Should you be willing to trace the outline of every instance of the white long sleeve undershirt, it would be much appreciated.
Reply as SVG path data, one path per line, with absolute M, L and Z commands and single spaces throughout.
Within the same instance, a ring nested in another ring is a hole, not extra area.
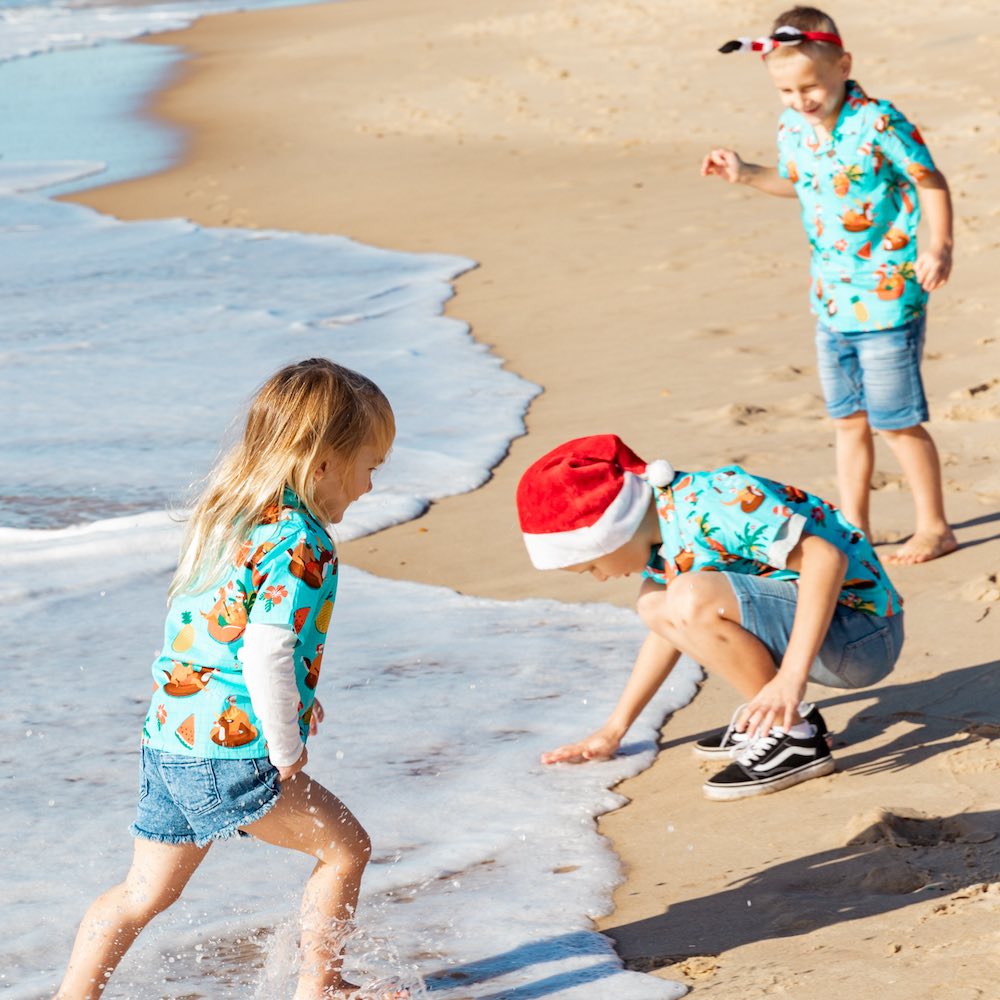
M 237 655 L 243 666 L 243 675 L 253 708 L 263 727 L 271 763 L 276 767 L 289 766 L 298 760 L 304 748 L 299 729 L 299 711 L 300 699 L 296 681 L 293 652 L 297 641 L 295 632 L 291 629 L 274 625 L 250 623 L 243 632 L 243 645 Z

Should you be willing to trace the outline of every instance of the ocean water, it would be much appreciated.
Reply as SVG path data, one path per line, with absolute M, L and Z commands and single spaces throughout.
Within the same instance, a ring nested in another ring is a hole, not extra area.
M 433 500 L 480 486 L 523 428 L 523 413 L 538 389 L 509 371 L 442 310 L 454 278 L 474 264 L 454 256 L 401 254 L 334 237 L 205 228 L 180 220 L 126 224 L 49 198 L 55 192 L 158 168 L 178 153 L 179 137 L 134 118 L 146 94 L 169 74 L 177 53 L 123 42 L 235 3 L 98 5 L 18 2 L 0 8 L 0 258 L 6 294 L 0 328 L 0 634 L 6 693 L 0 708 L 0 778 L 6 814 L 0 858 L 0 994 L 19 1000 L 52 995 L 80 917 L 92 896 L 123 876 L 129 862 L 137 745 L 180 527 L 172 515 L 232 435 L 246 400 L 269 373 L 287 360 L 322 354 L 367 372 L 387 391 L 397 413 L 400 434 L 390 460 L 342 526 L 341 537 L 354 537 L 416 516 Z M 371 832 L 375 846 L 349 960 L 360 978 L 401 975 L 420 997 L 647 999 L 681 996 L 682 986 L 623 970 L 607 939 L 591 929 L 621 877 L 616 857 L 596 832 L 595 816 L 621 803 L 613 784 L 649 765 L 660 720 L 691 698 L 700 673 L 683 663 L 633 728 L 621 757 L 582 768 L 541 768 L 538 752 L 589 731 L 607 715 L 642 633 L 634 614 L 607 606 L 477 600 L 436 588 L 379 579 L 345 567 L 321 692 L 328 720 L 310 746 L 311 773 L 343 798 Z M 230 842 L 214 847 L 181 901 L 144 933 L 104 994 L 112 998 L 286 998 L 293 990 L 295 917 L 309 862 L 254 842 Z M 663 850 L 691 863 L 680 816 L 664 816 Z

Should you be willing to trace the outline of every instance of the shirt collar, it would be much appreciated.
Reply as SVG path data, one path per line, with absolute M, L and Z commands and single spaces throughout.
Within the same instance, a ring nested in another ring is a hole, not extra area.
M 848 80 L 845 87 L 845 98 L 834 127 L 831 131 L 829 140 L 820 143 L 814 126 L 809 126 L 817 143 L 817 149 L 826 149 L 841 136 L 849 134 L 856 134 L 858 130 L 855 120 L 861 107 L 869 101 L 868 97 L 858 83 L 853 80 Z

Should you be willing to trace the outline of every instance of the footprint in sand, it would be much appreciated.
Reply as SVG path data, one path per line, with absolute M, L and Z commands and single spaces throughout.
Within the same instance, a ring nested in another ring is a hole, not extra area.
M 947 862 L 942 869 L 942 857 L 953 855 L 955 845 L 978 845 L 994 840 L 996 833 L 966 816 L 934 817 L 910 810 L 892 810 L 880 808 L 856 816 L 849 827 L 848 847 L 869 847 L 873 850 L 866 860 L 865 872 L 858 884 L 860 891 L 878 894 L 900 895 L 940 886 L 935 880 L 951 867 Z M 949 855 L 939 856 L 938 849 L 952 849 Z
M 789 364 L 774 368 L 761 370 L 754 378 L 754 382 L 790 382 L 812 374 L 814 370 L 811 366 Z
M 996 838 L 996 833 L 980 825 L 968 817 L 960 815 L 941 818 L 926 815 L 916 810 L 901 809 L 894 811 L 882 807 L 856 816 L 848 828 L 856 831 L 847 839 L 847 846 L 878 845 L 888 845 L 897 848 L 934 847 L 946 844 L 976 844 L 988 842 Z
M 737 426 L 746 426 L 752 423 L 757 423 L 769 414 L 766 408 L 754 404 L 732 403 L 721 408 L 717 413 L 724 421 Z
M 995 775 L 995 772 L 1000 771 L 1000 754 L 996 745 L 989 741 L 974 740 L 970 745 L 953 751 L 945 757 L 945 761 L 949 770 L 957 776 L 972 776 L 984 774 Z M 993 729 L 1000 729 L 994 725 Z M 992 836 L 985 839 L 993 839 Z
M 953 894 L 946 900 L 934 907 L 932 915 L 936 916 L 952 914 L 971 905 L 985 906 L 992 911 L 1000 910 L 1000 883 L 984 883 L 971 886 Z
M 905 478 L 901 475 L 888 473 L 877 469 L 873 472 L 871 484 L 871 490 L 878 492 L 898 492 L 905 486 Z
M 965 422 L 991 421 L 1000 418 L 1000 393 L 998 389 L 1000 378 L 994 377 L 966 387 L 951 394 L 951 398 L 959 401 L 948 408 L 942 415 L 942 420 Z
M 980 576 L 966 584 L 962 590 L 962 596 L 966 601 L 989 603 L 1000 601 L 1000 573 L 994 573 Z

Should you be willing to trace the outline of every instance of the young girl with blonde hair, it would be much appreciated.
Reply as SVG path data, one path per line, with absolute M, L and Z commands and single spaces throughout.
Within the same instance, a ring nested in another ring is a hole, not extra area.
M 176 575 L 172 582 L 162 651 L 152 665 L 154 689 L 141 740 L 141 782 L 132 866 L 125 880 L 99 897 L 84 916 L 57 1000 L 89 1000 L 99 997 L 124 954 L 147 923 L 175 901 L 215 841 L 243 834 L 311 855 L 317 859 L 302 900 L 301 967 L 295 1000 L 365 996 L 341 978 L 341 942 L 356 908 L 362 874 L 370 854 L 369 836 L 343 803 L 306 774 L 306 741 L 324 715 L 315 694 L 338 581 L 336 550 L 326 525 L 339 523 L 349 505 L 371 489 L 371 474 L 384 460 L 395 436 L 394 414 L 383 392 L 367 377 L 324 359 L 310 359 L 285 367 L 265 382 L 251 403 L 242 440 L 218 463 L 188 522 Z M 377 996 L 406 997 L 406 990 Z

